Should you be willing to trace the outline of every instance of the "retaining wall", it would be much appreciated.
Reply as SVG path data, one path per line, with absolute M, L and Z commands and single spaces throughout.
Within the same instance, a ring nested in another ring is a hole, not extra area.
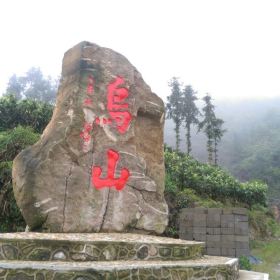
M 180 239 L 202 241 L 206 243 L 206 254 L 211 255 L 221 256 L 238 257 L 242 255 L 246 256 L 250 255 L 249 244 L 249 231 L 247 209 L 243 208 L 231 208 L 227 209 L 215 208 L 186 208 L 181 210 L 179 221 L 179 235 Z

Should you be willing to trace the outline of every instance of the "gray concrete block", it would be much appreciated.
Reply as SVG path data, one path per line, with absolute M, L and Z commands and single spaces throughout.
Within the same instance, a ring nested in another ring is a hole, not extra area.
M 208 248 L 207 246 L 206 251 L 207 255 L 218 256 L 222 255 L 221 254 L 221 249 L 219 248 Z
M 179 237 L 180 239 L 189 240 L 193 240 L 193 235 L 194 234 L 190 233 L 179 232 Z
M 240 222 L 248 222 L 248 216 L 246 215 L 234 215 L 235 219 L 235 223 Z
M 221 246 L 224 248 L 235 248 L 235 236 L 233 235 L 221 235 Z
M 195 214 L 207 214 L 208 212 L 208 208 L 202 207 L 196 207 L 194 208 L 193 209 Z
M 213 234 L 216 235 L 220 235 L 221 233 L 221 228 L 214 228 L 213 230 Z
M 234 215 L 224 214 L 226 215 L 222 214 L 224 215 L 221 215 L 221 227 L 223 228 L 227 228 L 234 227 L 235 223 Z
M 183 224 L 180 220 L 179 227 L 179 231 L 183 232 L 188 230 L 189 228 L 184 222 Z
M 221 241 L 224 242 L 231 242 L 235 241 L 235 235 L 221 235 Z
M 229 222 L 231 221 L 226 221 L 221 224 L 221 228 L 235 228 L 235 224 L 234 221 Z
M 193 233 L 196 234 L 197 233 L 206 235 L 206 227 L 194 227 L 193 229 Z
M 223 209 L 221 208 L 208 208 L 208 214 L 220 214 L 221 215 L 223 211 Z
M 213 235 L 214 233 L 214 228 L 211 228 L 207 227 L 206 230 L 207 235 Z
M 248 222 L 238 222 L 240 223 L 235 223 L 235 234 L 240 235 L 248 235 L 249 233 L 249 229 Z
M 212 235 L 220 235 L 221 233 L 221 228 L 217 228 L 207 227 L 206 230 L 207 234 Z
M 250 250 L 248 249 L 236 249 L 236 257 L 245 256 L 249 256 L 250 254 Z
M 193 217 L 193 226 L 196 227 L 206 227 L 206 221 L 207 215 L 205 214 L 199 214 L 195 213 Z
M 221 217 L 220 213 L 215 213 L 213 210 L 212 212 L 208 213 L 207 218 L 207 226 L 210 227 L 221 227 Z
M 221 248 L 221 255 L 223 256 L 234 257 L 236 256 L 236 252 L 235 248 Z
M 221 248 L 222 246 L 220 241 L 206 241 L 206 243 L 207 247 L 216 248 Z
M 249 242 L 244 242 L 236 241 L 235 244 L 235 248 L 238 249 L 249 249 Z
M 221 228 L 221 234 L 228 235 L 232 235 L 236 232 L 235 231 L 234 227 L 230 228 Z
M 179 220 L 180 222 L 181 223 L 189 227 L 193 226 L 193 222 L 194 218 L 192 213 L 188 213 L 188 214 L 181 215 Z
M 179 225 L 179 231 L 184 232 L 184 231 L 187 232 L 193 232 L 193 227 L 191 226 L 189 226 L 185 223 L 180 222 Z
M 193 234 L 193 240 L 198 241 L 204 241 L 205 243 L 206 239 L 206 234 L 202 234 L 196 233 L 197 234 Z
M 220 242 L 221 240 L 221 236 L 219 235 L 207 235 L 206 238 L 207 243 L 209 241 L 213 241 Z
M 245 208 L 232 208 L 232 212 L 233 214 L 246 215 L 248 214 L 248 210 Z
M 236 235 L 235 237 L 235 241 L 242 242 L 248 242 L 249 244 L 249 236 L 248 235 L 246 236 L 242 236 Z
M 223 214 L 224 214 L 228 215 L 233 213 L 233 209 L 231 208 L 223 208 Z

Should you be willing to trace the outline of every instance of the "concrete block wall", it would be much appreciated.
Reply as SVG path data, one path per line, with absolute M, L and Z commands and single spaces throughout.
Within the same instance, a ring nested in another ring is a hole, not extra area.
M 243 208 L 228 208 L 224 209 L 218 208 L 186 208 L 181 210 L 179 221 L 179 235 L 180 239 L 202 241 L 206 243 L 206 254 L 211 255 L 221 256 L 238 257 L 242 255 L 248 256 L 250 254 L 249 245 L 249 230 L 247 209 Z

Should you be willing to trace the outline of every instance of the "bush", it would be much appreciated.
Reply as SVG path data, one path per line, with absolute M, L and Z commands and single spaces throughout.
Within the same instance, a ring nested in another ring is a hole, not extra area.
M 50 120 L 51 116 L 52 116 L 53 106 L 47 103 L 37 101 L 28 99 L 18 101 L 13 95 L 8 95 L 0 98 L 0 131 L 4 131 L 15 127 L 19 125 L 24 126 L 29 126 L 33 128 L 36 133 L 41 133 Z
M 244 256 L 240 256 L 239 259 L 239 263 L 240 269 L 247 270 L 251 270 L 252 268 L 251 264 L 248 258 L 249 257 Z
M 25 223 L 23 218 L 18 207 L 17 207 L 13 192 L 12 185 L 12 161 L 15 156 L 23 149 L 27 146 L 35 143 L 39 139 L 40 135 L 34 132 L 32 128 L 24 128 L 20 126 L 19 127 L 5 132 L 0 133 L 0 232 L 5 232 L 22 231 L 25 227 Z
M 169 149 L 165 149 L 165 156 L 166 178 L 166 192 L 174 192 L 181 191 L 187 188 L 193 189 L 197 195 L 224 203 L 228 201 L 233 205 L 242 203 L 244 206 L 249 207 L 257 203 L 265 206 L 267 201 L 267 192 L 268 188 L 266 184 L 258 181 L 254 181 L 245 183 L 241 183 L 225 171 L 218 167 L 207 164 L 200 163 L 194 159 L 192 157 L 174 152 Z
M 26 147 L 33 144 L 39 140 L 40 136 L 39 134 L 35 133 L 33 129 L 30 127 L 25 127 L 20 126 L 8 131 L 0 133 L 0 162 L 5 161 L 12 161 L 17 154 Z
M 0 164 L 0 232 L 7 232 L 20 231 L 24 230 L 25 223 L 18 207 L 17 207 L 12 188 L 12 161 L 2 162 Z
M 261 240 L 273 237 L 279 237 L 280 226 L 279 225 L 275 219 L 272 212 L 267 208 L 262 207 L 264 206 L 258 205 L 254 205 L 250 211 L 249 212 L 249 222 L 251 230 L 251 238 L 254 239 L 261 239 Z

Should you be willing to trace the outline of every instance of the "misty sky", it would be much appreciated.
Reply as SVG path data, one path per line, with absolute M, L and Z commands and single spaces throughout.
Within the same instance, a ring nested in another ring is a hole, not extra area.
M 77 1 L 51 0 L 9 0 L 0 2 L 0 34 L 1 38 L 0 53 L 0 93 L 4 92 L 9 77 L 14 73 L 21 75 L 33 66 L 39 66 L 46 75 L 58 76 L 61 71 L 61 64 L 64 52 L 75 44 L 85 40 L 113 49 L 125 55 L 142 74 L 145 80 L 158 95 L 165 99 L 169 93 L 168 80 L 173 76 L 180 77 L 183 82 L 190 84 L 202 95 L 208 92 L 216 99 L 242 99 L 280 96 L 280 1 L 276 0 L 120 0 L 81 0 Z

